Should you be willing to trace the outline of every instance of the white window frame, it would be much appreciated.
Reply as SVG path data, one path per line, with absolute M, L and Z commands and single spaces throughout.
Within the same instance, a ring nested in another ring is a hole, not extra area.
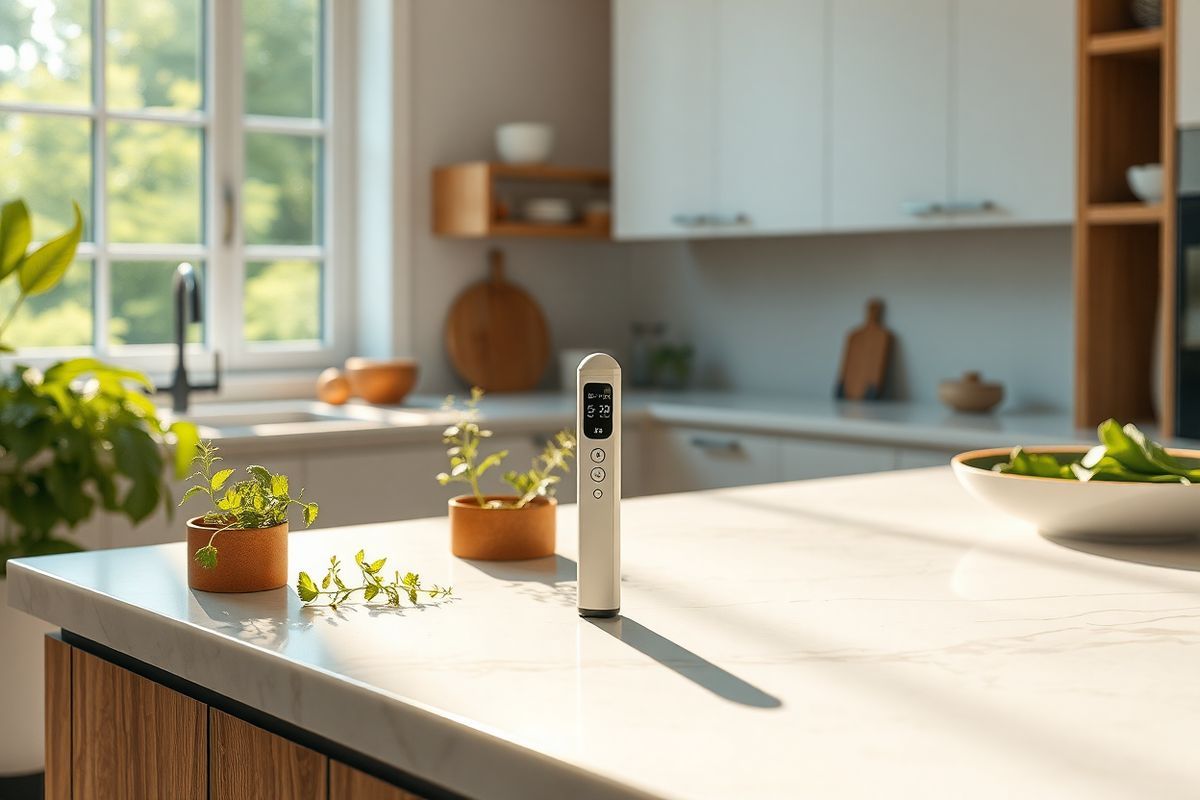
M 220 354 L 223 371 L 307 369 L 338 363 L 349 354 L 354 327 L 350 307 L 354 293 L 353 257 L 354 139 L 347 123 L 354 119 L 353 76 L 356 3 L 346 0 L 323 0 L 322 116 L 320 120 L 243 116 L 242 3 L 255 0 L 202 0 L 207 27 L 203 34 L 205 107 L 195 111 L 113 111 L 106 108 L 106 38 L 100 21 L 106 19 L 106 0 L 92 0 L 92 64 L 93 96 L 91 106 L 68 107 L 26 103 L 0 103 L 0 112 L 66 116 L 92 122 L 92 241 L 81 243 L 76 255 L 93 263 L 93 347 L 24 348 L 0 361 L 44 366 L 59 359 L 93 355 L 159 376 L 168 376 L 177 355 L 173 344 L 111 346 L 108 337 L 112 261 L 203 261 L 205 343 L 187 345 L 187 366 L 200 381 L 212 369 L 214 352 Z M 107 242 L 107 127 L 109 121 L 177 122 L 202 131 L 202 243 L 193 245 L 165 244 L 114 244 Z M 322 244 L 311 246 L 245 246 L 240 212 L 244 169 L 244 134 L 248 132 L 297 133 L 323 136 L 320 182 Z M 312 258 L 322 262 L 323 339 L 313 342 L 248 343 L 243 338 L 242 300 L 246 262 L 293 257 Z

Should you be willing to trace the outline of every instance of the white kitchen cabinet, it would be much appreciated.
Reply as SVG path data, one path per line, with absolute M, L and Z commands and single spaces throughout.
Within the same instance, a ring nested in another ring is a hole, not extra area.
M 702 428 L 668 426 L 653 428 L 644 432 L 645 484 L 649 494 L 700 490 L 780 481 L 780 445 L 777 437 Z
M 929 450 L 912 448 L 902 448 L 897 451 L 896 469 L 910 469 L 939 466 L 948 466 L 954 453 L 946 451 Z
M 711 213 L 715 205 L 716 175 L 714 171 L 716 103 L 714 91 L 716 63 L 712 56 L 716 40 L 716 0 L 617 0 L 614 4 L 613 44 L 614 84 L 614 236 L 619 239 L 678 237 L 687 233 L 675 220 L 679 214 Z
M 1178 0 L 1177 15 L 1177 114 L 1179 125 L 1183 127 L 1200 127 L 1200 0 Z
M 949 94 L 950 0 L 832 0 L 830 78 L 830 227 L 840 231 L 945 226 L 948 220 L 942 213 L 921 213 L 944 202 L 949 194 Z
M 798 480 L 883 471 L 894 469 L 896 464 L 896 451 L 892 447 L 856 443 L 790 439 L 784 439 L 780 441 L 781 453 L 781 467 L 779 480 Z
M 1028 0 L 954 0 L 953 31 L 951 185 L 948 200 L 961 209 L 950 214 L 953 224 L 1070 223 L 1074 214 L 1074 57 L 1075 3 L 1062 1 Z M 979 201 L 987 201 L 989 207 L 971 210 Z
M 617 239 L 682 238 L 798 232 L 820 229 L 823 223 L 824 193 L 825 0 L 616 0 L 614 5 L 615 235 Z

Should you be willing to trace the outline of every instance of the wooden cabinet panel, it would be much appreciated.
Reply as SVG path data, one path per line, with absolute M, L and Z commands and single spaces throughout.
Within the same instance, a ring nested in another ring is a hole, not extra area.
M 951 199 L 963 203 L 985 199 L 994 205 L 990 209 L 952 214 L 954 224 L 1010 224 L 1016 222 L 1069 223 L 1074 217 L 1074 62 L 1071 44 L 1074 40 L 1074 3 L 1039 0 L 955 0 L 952 109 L 953 157 Z
M 794 480 L 829 477 L 890 470 L 895 468 L 896 454 L 893 448 L 875 445 L 844 442 L 829 442 L 805 440 L 786 440 L 781 443 L 782 453 L 781 480 Z
M 329 765 L 329 800 L 422 800 L 419 796 L 408 792 L 335 760 L 330 760 Z
M 74 797 L 89 800 L 138 800 L 142 798 L 202 799 L 207 797 L 206 753 L 207 725 L 205 705 L 78 649 L 72 652 L 72 718 L 71 732 Z
M 210 800 L 242 800 L 249 797 L 258 800 L 326 800 L 328 758 L 322 755 L 218 710 L 209 708 L 209 773 L 211 784 Z
M 948 224 L 944 214 L 917 215 L 909 204 L 942 203 L 948 195 L 949 34 L 950 0 L 832 0 L 830 147 L 830 227 L 842 230 L 935 227 Z
M 45 773 L 44 796 L 47 800 L 70 800 L 72 793 L 71 735 L 72 727 L 72 648 L 56 638 L 47 635 L 44 648 L 45 692 Z

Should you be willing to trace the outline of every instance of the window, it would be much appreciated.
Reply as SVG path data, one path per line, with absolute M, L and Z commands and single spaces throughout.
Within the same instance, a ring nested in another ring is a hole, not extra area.
M 33 217 L 35 237 L 48 238 L 69 225 L 71 199 L 79 202 L 87 223 L 77 262 L 54 292 L 29 300 L 11 326 L 11 338 L 26 359 L 44 348 L 83 348 L 152 370 L 169 362 L 173 335 L 172 276 L 179 261 L 193 263 L 204 286 L 204 319 L 188 332 L 197 365 L 204 363 L 203 350 L 219 350 L 234 367 L 325 364 L 341 352 L 332 312 L 335 294 L 347 279 L 333 247 L 342 239 L 330 211 L 349 199 L 333 178 L 337 164 L 334 104 L 339 102 L 333 66 L 333 0 L 5 0 L 0 13 L 0 198 L 25 197 Z

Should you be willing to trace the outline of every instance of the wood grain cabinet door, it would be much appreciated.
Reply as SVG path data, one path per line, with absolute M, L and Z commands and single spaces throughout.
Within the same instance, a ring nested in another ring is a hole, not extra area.
M 419 797 L 338 761 L 331 760 L 329 764 L 329 800 L 423 800 Z
M 206 763 L 207 724 L 204 704 L 82 651 L 74 649 L 72 677 L 73 722 L 71 726 L 73 795 L 78 800 L 133 800 L 167 798 L 182 800 L 207 798 Z
M 209 708 L 209 775 L 211 786 L 210 800 L 325 800 L 327 796 L 327 779 L 328 759 L 323 755 L 220 711 Z

